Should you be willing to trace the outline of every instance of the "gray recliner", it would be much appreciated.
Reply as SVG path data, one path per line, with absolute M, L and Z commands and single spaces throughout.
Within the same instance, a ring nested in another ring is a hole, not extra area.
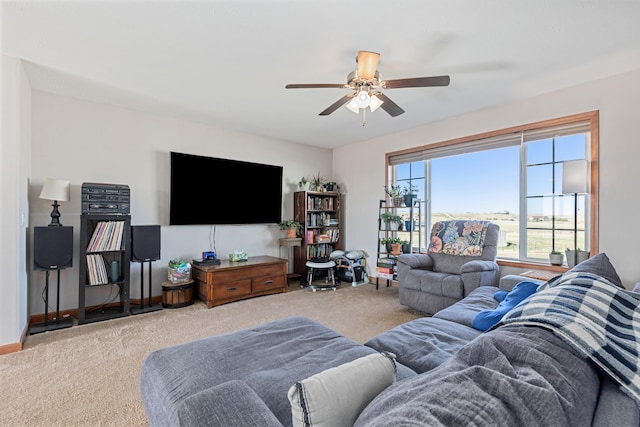
M 470 225 L 478 227 L 479 221 L 464 220 L 437 222 L 431 232 L 431 243 L 427 253 L 400 255 L 397 260 L 397 275 L 400 303 L 412 309 L 429 314 L 433 314 L 453 304 L 462 299 L 479 286 L 492 285 L 497 287 L 499 276 L 499 267 L 496 261 L 499 226 L 489 222 L 482 223 L 484 228 L 482 233 L 476 232 L 470 237 L 468 231 Z M 458 235 L 455 230 L 460 230 Z

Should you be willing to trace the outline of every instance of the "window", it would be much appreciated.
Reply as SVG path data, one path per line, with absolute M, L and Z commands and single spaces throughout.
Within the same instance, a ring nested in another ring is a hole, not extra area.
M 422 242 L 429 242 L 426 236 L 434 222 L 452 218 L 485 219 L 498 224 L 501 230 L 498 252 L 499 260 L 530 263 L 548 263 L 548 255 L 553 250 L 562 251 L 576 247 L 597 252 L 597 174 L 593 172 L 589 178 L 588 170 L 596 171 L 598 147 L 597 129 L 598 113 L 593 112 L 526 125 L 452 141 L 438 143 L 386 155 L 390 171 L 388 182 L 402 186 L 413 185 L 419 189 L 418 197 L 424 201 L 422 224 Z M 562 188 L 566 165 L 568 178 L 570 166 L 581 162 L 590 165 L 579 179 L 587 190 Z

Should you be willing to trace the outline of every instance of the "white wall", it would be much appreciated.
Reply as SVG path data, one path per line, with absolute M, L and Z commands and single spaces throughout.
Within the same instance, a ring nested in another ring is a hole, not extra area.
M 0 62 L 2 97 L 2 107 L 0 113 L 0 126 L 2 130 L 2 142 L 0 154 L 1 173 L 0 186 L 0 199 L 3 203 L 0 212 L 0 243 L 0 271 L 2 271 L 2 297 L 0 303 L 0 344 L 17 344 L 26 330 L 28 322 L 27 303 L 27 261 L 24 255 L 27 250 L 27 233 L 28 209 L 27 194 L 30 159 L 30 87 L 20 61 L 3 55 Z
M 0 307 L 0 345 L 18 342 L 27 321 L 25 296 L 28 288 L 30 314 L 43 312 L 42 291 L 45 273 L 32 272 L 28 285 L 26 279 L 33 259 L 25 247 L 29 240 L 21 214 L 29 211 L 30 227 L 49 224 L 50 203 L 37 198 L 46 177 L 70 179 L 72 183 L 71 201 L 61 205 L 62 224 L 74 226 L 77 246 L 79 228 L 81 183 L 90 181 L 129 184 L 132 192 L 132 221 L 133 225 L 162 224 L 162 260 L 154 263 L 154 293 L 158 296 L 168 260 L 175 257 L 194 258 L 204 249 L 210 248 L 211 227 L 168 227 L 168 196 L 169 150 L 283 165 L 285 178 L 284 217 L 292 216 L 292 193 L 299 178 L 317 173 L 343 183 L 347 192 L 344 203 L 347 249 L 366 249 L 370 265 L 375 263 L 377 207 L 379 199 L 384 198 L 384 153 L 405 148 L 592 110 L 600 110 L 600 251 L 608 254 L 628 288 L 640 279 L 640 265 L 637 261 L 633 222 L 640 213 L 640 201 L 637 188 L 637 161 L 640 151 L 634 119 L 635 107 L 640 104 L 640 71 L 633 72 L 499 107 L 476 112 L 414 129 L 337 149 L 333 151 L 268 139 L 168 118 L 37 92 L 32 93 L 30 107 L 28 85 L 18 61 L 3 58 L 2 177 L 2 271 L 6 273 Z M 221 255 L 239 247 L 252 254 L 282 255 L 276 243 L 280 234 L 276 226 L 227 226 L 216 228 L 216 248 Z M 77 308 L 78 271 L 75 267 L 63 272 L 61 309 Z M 205 192 L 214 200 L 222 199 L 228 204 L 230 192 L 222 183 Z M 139 296 L 139 271 L 134 263 L 132 270 L 132 298 Z M 94 300 L 99 301 L 106 295 L 96 295 Z M 76 246 L 74 265 L 78 265 Z
M 131 190 L 131 209 L 132 225 L 161 224 L 161 260 L 153 263 L 153 295 L 161 295 L 161 284 L 166 278 L 167 264 L 171 258 L 191 259 L 200 257 L 201 251 L 212 249 L 215 230 L 215 248 L 223 258 L 236 249 L 244 249 L 250 256 L 265 255 L 288 257 L 287 249 L 278 247 L 278 239 L 283 236 L 277 225 L 217 226 L 169 226 L 169 195 L 170 151 L 242 160 L 284 166 L 283 218 L 293 218 L 293 194 L 301 177 L 319 173 L 331 178 L 332 156 L 331 150 L 279 141 L 175 119 L 92 103 L 42 92 L 33 91 L 33 140 L 31 200 L 31 226 L 45 226 L 50 220 L 51 202 L 37 199 L 42 185 L 47 177 L 72 180 L 71 201 L 61 203 L 61 224 L 74 226 L 74 267 L 62 271 L 61 309 L 78 308 L 78 250 L 81 202 L 81 184 L 85 182 L 127 184 Z M 189 201 L 193 209 L 207 208 L 211 205 L 218 209 L 256 209 L 251 204 L 251 193 L 260 190 L 260 180 L 256 181 L 255 188 L 233 188 L 233 176 L 227 182 L 193 183 L 202 187 L 202 199 Z M 34 271 L 34 279 L 30 284 L 30 310 L 32 314 L 44 312 L 44 305 L 40 296 L 44 283 L 44 273 Z M 140 264 L 134 262 L 131 266 L 131 298 L 140 298 Z M 87 305 L 99 304 L 111 296 L 107 287 L 87 291 Z M 145 267 L 145 281 L 149 270 Z
M 377 241 L 376 230 L 378 201 L 384 198 L 384 154 L 389 152 L 533 122 L 595 110 L 600 110 L 600 171 L 599 250 L 607 254 L 616 268 L 627 288 L 631 288 L 635 282 L 640 281 L 640 268 L 634 225 L 640 214 L 639 168 L 640 146 L 637 117 L 637 107 L 640 103 L 640 70 L 521 101 L 508 105 L 476 112 L 334 150 L 334 176 L 348 184 L 346 235 L 350 249 L 365 249 L 369 254 L 369 265 L 374 267 Z M 419 110 L 407 114 L 420 114 Z M 369 120 L 376 120 L 373 114 Z

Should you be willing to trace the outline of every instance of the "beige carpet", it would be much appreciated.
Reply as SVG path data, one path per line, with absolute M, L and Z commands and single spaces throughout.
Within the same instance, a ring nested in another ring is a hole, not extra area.
M 151 352 L 157 349 L 217 334 L 228 332 L 293 315 L 302 315 L 317 320 L 351 338 L 362 343 L 377 334 L 397 325 L 417 318 L 422 315 L 399 305 L 396 287 L 386 287 L 376 290 L 374 284 L 355 287 L 344 284 L 335 291 L 330 290 L 313 292 L 292 283 L 287 293 L 254 298 L 208 309 L 199 301 L 188 307 L 170 309 L 28 336 L 24 351 L 0 356 L 0 376 L 2 383 L 0 390 L 0 426 L 147 426 L 146 418 L 139 396 L 139 374 L 142 361 Z

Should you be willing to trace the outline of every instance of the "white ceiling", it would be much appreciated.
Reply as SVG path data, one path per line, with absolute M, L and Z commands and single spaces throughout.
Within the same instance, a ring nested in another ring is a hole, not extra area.
M 367 0 L 222 0 L 200 1 L 6 1 L 2 2 L 2 54 L 25 59 L 27 74 L 34 89 L 132 109 L 170 115 L 207 124 L 219 125 L 269 137 L 325 147 L 336 147 L 407 129 L 449 117 L 640 68 L 640 0 Z M 379 70 L 382 80 L 450 74 L 451 84 L 447 87 L 387 89 L 384 93 L 407 112 L 394 119 L 381 109 L 367 115 L 367 125 L 362 127 L 362 118 L 344 108 L 322 117 L 317 114 L 348 92 L 344 89 L 285 89 L 286 83 L 346 83 L 347 74 L 355 69 L 355 58 L 359 49 L 380 52 Z

